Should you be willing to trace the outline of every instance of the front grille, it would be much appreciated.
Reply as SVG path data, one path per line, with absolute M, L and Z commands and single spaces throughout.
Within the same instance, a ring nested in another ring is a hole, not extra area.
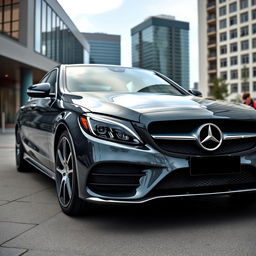
M 153 190 L 152 193 L 159 195 L 160 194 L 194 193 L 205 192 L 214 192 L 231 190 L 242 189 L 256 188 L 256 168 L 248 165 L 242 165 L 240 173 L 227 174 L 203 175 L 197 176 L 191 176 L 189 168 L 179 169 L 174 171 L 168 175 L 159 183 L 156 186 Z
M 109 196 L 131 196 L 135 194 L 137 188 L 140 184 L 140 178 L 146 174 L 142 171 L 148 168 L 142 165 L 125 164 L 125 163 L 120 164 L 104 163 L 93 167 L 88 177 L 88 181 L 87 185 L 89 189 L 95 193 L 102 195 Z
M 254 121 L 242 120 L 220 119 L 197 119 L 195 120 L 183 120 L 167 121 L 163 121 L 153 122 L 149 124 L 148 129 L 151 134 L 171 133 L 175 134 L 180 133 L 180 134 L 185 133 L 189 133 L 206 123 L 212 123 L 216 125 L 220 128 L 222 132 L 235 132 L 239 133 L 246 132 L 252 132 L 252 133 L 256 131 L 256 122 Z
M 246 133 L 256 133 L 256 122 L 252 121 L 244 121 L 224 119 L 210 119 L 208 120 L 187 120 L 165 121 L 154 122 L 150 123 L 148 127 L 148 131 L 150 134 L 159 135 L 163 134 L 174 135 L 180 134 L 181 135 L 195 134 L 198 128 L 202 125 L 208 123 L 212 123 L 218 126 L 223 133 L 233 133 L 237 134 Z M 204 156 L 205 155 L 218 155 L 235 154 L 246 151 L 254 149 L 256 146 L 256 138 L 249 138 L 245 139 L 228 140 L 223 141 L 221 146 L 216 150 L 211 152 L 205 150 L 200 146 L 196 140 L 192 141 L 186 140 L 166 140 L 154 139 L 154 143 L 161 149 L 166 152 L 177 154 L 187 155 L 191 156 L 192 155 Z

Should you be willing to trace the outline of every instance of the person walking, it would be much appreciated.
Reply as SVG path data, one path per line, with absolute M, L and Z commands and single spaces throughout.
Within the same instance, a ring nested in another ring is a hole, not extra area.
M 256 101 L 255 101 L 251 98 L 250 93 L 246 92 L 247 93 L 244 93 L 242 97 L 243 101 L 243 103 L 254 108 L 255 110 L 256 108 Z

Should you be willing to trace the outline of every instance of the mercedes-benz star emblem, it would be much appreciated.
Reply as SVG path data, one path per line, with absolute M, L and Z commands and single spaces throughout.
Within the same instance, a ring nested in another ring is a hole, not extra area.
M 197 137 L 198 142 L 200 146 L 204 149 L 208 151 L 213 151 L 219 148 L 222 143 L 223 136 L 221 131 L 217 125 L 211 123 L 207 123 L 199 127 Z

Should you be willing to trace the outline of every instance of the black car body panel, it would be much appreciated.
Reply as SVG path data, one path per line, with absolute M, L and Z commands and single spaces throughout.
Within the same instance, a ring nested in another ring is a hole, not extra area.
M 79 95 L 64 95 L 63 100 L 86 109 L 91 112 L 112 116 L 138 122 L 147 118 L 151 119 L 148 122 L 159 120 L 171 120 L 203 118 L 222 118 L 243 119 L 247 119 L 249 120 L 256 117 L 256 113 L 252 109 L 245 105 L 204 99 L 192 96 L 173 96 L 160 94 L 144 93 L 142 96 L 141 93 L 120 94 L 114 93 L 88 93 L 84 95 L 80 93 Z
M 44 168 L 55 176 L 56 144 L 61 133 L 64 129 L 70 134 L 75 151 L 77 168 L 79 198 L 97 201 L 124 202 L 140 202 L 160 197 L 182 196 L 187 195 L 218 194 L 243 191 L 256 191 L 256 131 L 256 111 L 244 105 L 198 98 L 185 91 L 183 96 L 174 96 L 163 93 L 91 92 L 68 92 L 65 83 L 65 65 L 56 68 L 58 72 L 58 76 L 54 84 L 55 88 L 55 95 L 44 98 L 32 98 L 18 111 L 16 129 L 20 128 L 21 137 L 26 153 L 26 157 L 32 161 L 40 169 Z M 142 139 L 143 143 L 132 145 L 105 140 L 87 132 L 80 121 L 80 117 L 88 114 L 96 115 L 96 119 L 102 117 L 122 125 L 130 122 L 130 129 Z M 190 162 L 192 157 L 215 157 L 220 160 L 222 156 L 229 157 L 239 157 L 242 170 L 240 174 L 215 175 L 197 178 L 190 175 Z M 205 151 L 197 142 L 198 130 L 203 124 L 210 125 L 216 125 L 223 129 L 223 138 L 229 138 L 216 151 Z M 185 135 L 187 140 L 180 149 L 178 138 L 169 145 L 168 140 L 154 139 L 154 135 L 164 136 L 169 129 L 174 123 L 183 125 L 170 135 L 175 136 Z M 234 135 L 248 136 L 241 138 L 236 138 L 241 144 L 240 148 L 234 142 Z M 197 124 L 190 129 L 184 129 L 188 120 L 187 126 Z M 177 182 L 173 186 L 172 179 Z M 184 131 L 180 135 L 178 131 Z M 245 185 L 242 180 L 246 180 Z M 190 148 L 186 148 L 188 144 Z

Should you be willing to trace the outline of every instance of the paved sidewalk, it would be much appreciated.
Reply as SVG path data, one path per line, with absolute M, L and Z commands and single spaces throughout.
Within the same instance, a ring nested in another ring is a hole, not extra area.
M 13 131 L 7 131 L 4 135 L 0 133 L 0 213 L 0 256 L 5 255 L 22 255 L 29 250 L 20 245 L 19 249 L 15 247 L 3 246 L 3 244 L 19 236 L 55 215 L 61 212 L 57 202 L 53 182 L 39 173 L 33 170 L 27 173 L 18 173 L 15 168 L 15 139 Z

